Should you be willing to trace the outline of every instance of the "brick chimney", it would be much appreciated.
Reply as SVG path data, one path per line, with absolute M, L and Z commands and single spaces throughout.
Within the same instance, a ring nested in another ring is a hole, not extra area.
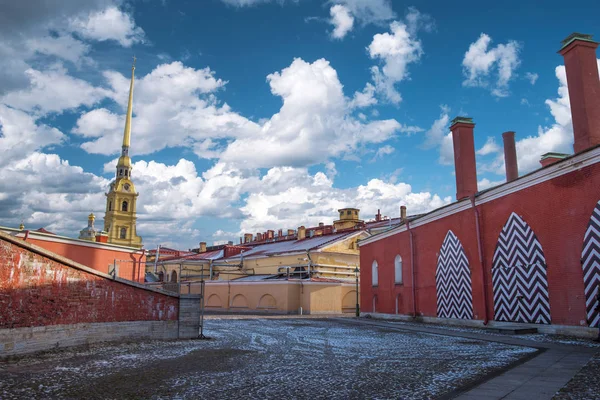
M 507 182 L 513 181 L 518 178 L 518 168 L 516 151 L 515 140 L 515 132 L 509 131 L 502 134 L 504 146 L 504 152 L 505 164 L 506 178 Z
M 279 229 L 278 232 L 278 236 L 280 239 L 283 235 L 283 229 Z
M 407 207 L 403 205 L 400 208 L 400 213 L 401 221 L 406 221 Z
M 380 210 L 379 208 L 378 211 L 375 217 L 375 220 L 378 222 L 382 220 Z
M 247 233 L 245 234 L 244 235 L 244 243 L 247 243 L 252 241 L 253 235 L 251 233 Z
M 571 109 L 574 137 L 574 151 L 577 153 L 600 144 L 600 82 L 595 50 L 600 44 L 592 40 L 592 35 L 573 33 L 562 41 L 562 47 L 559 52 L 564 58 Z
M 457 117 L 452 120 L 450 129 L 452 133 L 454 153 L 456 184 L 457 193 L 456 196 L 457 200 L 464 199 L 478 192 L 477 184 L 476 165 L 474 143 L 474 124 L 471 118 L 463 117 Z
M 304 226 L 299 226 L 297 232 L 298 232 L 298 236 L 297 239 L 300 240 L 304 239 L 306 236 L 306 230 Z
M 295 230 L 291 229 L 288 229 L 287 232 L 287 236 L 294 236 L 295 234 Z
M 256 234 L 256 241 L 262 241 L 263 239 L 263 237 L 262 232 L 261 234 L 260 232 Z
M 206 248 L 207 246 L 206 242 L 200 242 L 199 245 L 199 253 L 203 253 L 206 252 Z
M 568 157 L 568 154 L 549 152 L 541 156 L 540 162 L 543 168 L 549 165 L 550 165 L 562 160 L 567 157 Z
M 268 230 L 267 233 L 267 239 L 273 239 L 274 237 L 274 230 Z

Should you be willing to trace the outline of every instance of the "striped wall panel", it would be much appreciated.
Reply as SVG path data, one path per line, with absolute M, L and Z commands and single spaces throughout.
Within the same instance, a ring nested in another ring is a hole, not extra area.
M 495 320 L 502 321 L 549 324 L 551 320 L 547 278 L 546 263 L 542 247 L 535 234 L 527 223 L 516 214 L 512 213 L 502 230 L 499 236 L 493 258 L 492 275 Z
M 444 318 L 473 319 L 472 295 L 471 276 L 468 261 L 463 247 L 459 240 L 452 231 L 448 231 L 443 243 L 439 254 L 436 272 L 437 317 Z
M 600 311 L 598 310 L 600 287 L 600 200 L 595 207 L 585 233 L 581 260 L 583 271 L 586 302 L 587 323 L 592 327 L 598 327 L 600 323 Z

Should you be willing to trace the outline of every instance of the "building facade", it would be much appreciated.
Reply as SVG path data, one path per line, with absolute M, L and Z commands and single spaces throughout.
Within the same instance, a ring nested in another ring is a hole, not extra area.
M 37 230 L 16 229 L 0 227 L 0 231 L 37 246 L 102 273 L 108 274 L 115 277 L 138 282 L 144 282 L 146 259 L 145 251 L 137 248 L 104 243 L 98 235 L 97 240 L 77 239 L 62 236 L 49 232 L 42 228 Z
M 437 319 L 465 324 L 499 322 L 538 324 L 541 329 L 574 332 L 594 336 L 600 320 L 600 84 L 595 51 L 597 44 L 587 35 L 574 34 L 566 39 L 560 52 L 565 59 L 573 122 L 575 155 L 567 157 L 544 154 L 542 168 L 519 178 L 513 131 L 503 134 L 507 183 L 484 191 L 478 191 L 473 141 L 474 123 L 470 118 L 457 117 L 452 124 L 457 194 L 457 201 L 361 242 L 361 308 L 363 312 Z

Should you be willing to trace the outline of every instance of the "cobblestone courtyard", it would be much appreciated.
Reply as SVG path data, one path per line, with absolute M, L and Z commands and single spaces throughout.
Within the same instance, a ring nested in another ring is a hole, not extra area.
M 461 387 L 475 383 L 488 374 L 504 369 L 533 353 L 535 349 L 476 340 L 412 332 L 400 332 L 384 328 L 341 323 L 333 320 L 301 319 L 213 319 L 206 322 L 206 331 L 213 340 L 203 341 L 143 342 L 112 345 L 108 344 L 46 353 L 42 356 L 30 357 L 0 363 L 0 399 L 26 398 L 119 399 L 149 398 L 156 399 L 299 398 L 389 398 L 420 399 L 444 396 Z

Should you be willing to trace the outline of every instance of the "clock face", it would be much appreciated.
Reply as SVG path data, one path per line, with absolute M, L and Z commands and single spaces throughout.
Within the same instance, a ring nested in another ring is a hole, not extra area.
M 124 190 L 127 191 L 131 190 L 130 189 L 130 185 L 129 184 L 125 184 L 124 186 Z

